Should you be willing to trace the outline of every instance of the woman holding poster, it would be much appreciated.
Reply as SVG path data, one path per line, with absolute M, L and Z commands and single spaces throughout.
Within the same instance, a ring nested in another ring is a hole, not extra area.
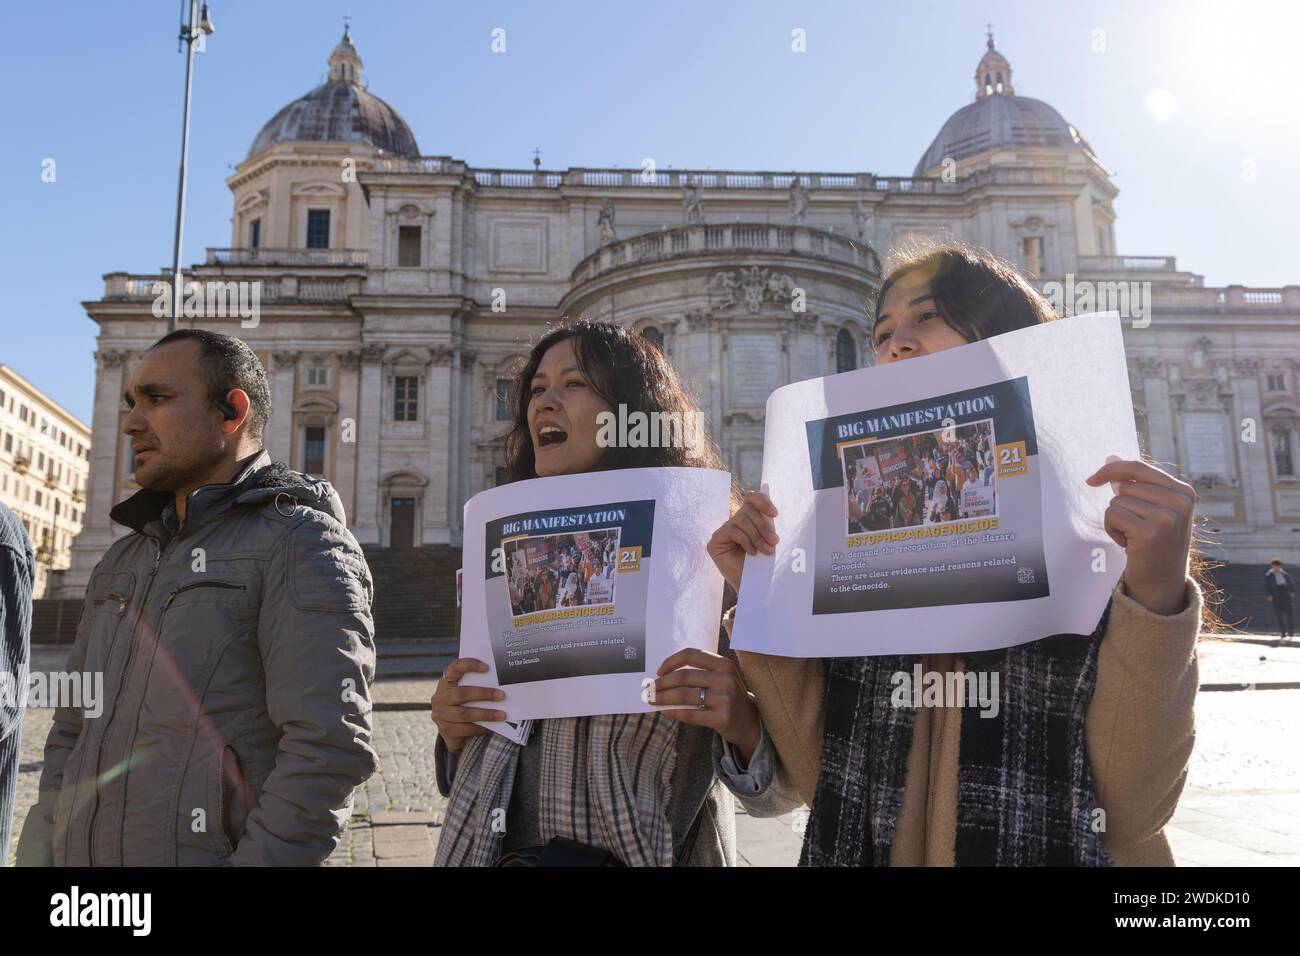
M 431 701 L 431 715 L 439 730 L 435 756 L 438 786 L 450 799 L 437 854 L 436 865 L 735 865 L 734 806 L 713 770 L 719 737 L 732 743 L 740 754 L 751 755 L 759 739 L 758 717 L 732 660 L 691 648 L 664 661 L 651 703 L 678 705 L 683 709 L 535 721 L 523 747 L 475 722 L 486 712 L 471 704 L 490 702 L 496 720 L 507 720 L 510 702 L 501 688 L 458 686 L 463 675 L 490 670 L 482 661 L 462 657 L 450 664 Z M 516 382 L 514 426 L 506 442 L 511 480 L 629 468 L 688 466 L 718 468 L 719 457 L 711 444 L 604 447 L 598 440 L 598 414 L 622 408 L 640 413 L 698 414 L 660 351 L 635 332 L 607 323 L 580 322 L 551 331 L 535 345 Z M 572 603 L 580 593 L 579 568 L 585 566 L 587 596 L 609 595 L 615 587 L 617 548 L 612 534 L 555 538 L 558 556 L 547 546 L 535 555 L 545 578 L 547 562 L 559 569 L 558 599 Z M 580 557 L 579 545 L 587 548 L 591 558 Z
M 1126 553 L 1126 568 L 1092 635 L 1053 635 L 1008 648 L 977 653 L 803 660 L 740 652 L 742 669 L 762 715 L 763 732 L 749 771 L 748 797 L 767 815 L 787 812 L 803 801 L 811 807 L 801 865 L 1173 865 L 1163 828 L 1175 809 L 1192 747 L 1197 668 L 1194 647 L 1202 615 L 1202 592 L 1189 574 L 1194 498 L 1193 488 L 1144 461 L 1109 460 L 1086 481 L 1095 488 L 1110 483 L 1115 494 L 1105 513 L 1105 530 Z M 913 257 L 893 270 L 880 289 L 873 336 L 877 365 L 930 354 L 1056 318 L 1045 300 L 1010 267 L 982 251 L 949 246 Z M 776 505 L 756 491 L 710 541 L 709 552 L 730 584 L 738 590 L 745 554 L 774 554 Z M 898 696 L 899 675 L 993 676 L 997 683 L 986 708 Z M 930 508 L 946 519 L 957 494 L 970 487 L 987 444 L 981 434 L 968 449 L 946 441 L 929 456 L 941 473 Z M 782 768 L 796 782 L 799 798 L 766 789 Z

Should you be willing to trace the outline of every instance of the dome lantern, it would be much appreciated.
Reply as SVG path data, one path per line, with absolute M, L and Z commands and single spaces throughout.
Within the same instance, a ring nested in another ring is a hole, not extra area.
M 352 43 L 349 29 L 345 27 L 345 32 L 341 40 L 328 59 L 329 71 L 329 83 L 345 82 L 361 84 L 362 63 L 358 54 Z
M 987 37 L 987 50 L 977 66 L 975 73 L 976 91 L 977 100 L 996 95 L 1015 95 L 1011 80 L 1011 67 L 1008 60 L 997 50 L 990 25 Z

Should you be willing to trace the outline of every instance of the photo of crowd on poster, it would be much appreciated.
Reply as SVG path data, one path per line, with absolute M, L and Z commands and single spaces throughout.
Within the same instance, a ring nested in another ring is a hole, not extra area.
M 610 528 L 585 532 L 519 537 L 503 541 L 507 560 L 510 604 L 513 617 L 565 607 L 613 603 L 619 544 L 619 528 Z
M 846 500 L 846 535 L 866 532 L 935 525 L 998 513 L 993 421 L 986 420 L 889 439 L 875 439 L 842 447 Z

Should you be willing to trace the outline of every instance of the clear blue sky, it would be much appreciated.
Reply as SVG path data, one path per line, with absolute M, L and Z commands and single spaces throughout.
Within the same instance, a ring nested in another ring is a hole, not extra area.
M 1117 240 L 1120 253 L 1172 255 L 1211 285 L 1300 283 L 1300 124 L 1298 120 L 1300 4 L 1158 0 L 1056 4 L 1036 2 L 728 2 L 582 3 L 295 0 L 212 0 L 217 31 L 196 63 L 185 262 L 201 261 L 205 247 L 230 244 L 231 195 L 223 182 L 267 118 L 321 81 L 347 12 L 370 87 L 406 117 L 425 155 L 449 154 L 479 166 L 525 168 L 540 145 L 545 167 L 638 165 L 648 155 L 662 167 L 854 171 L 907 176 L 946 118 L 973 97 L 973 69 L 984 49 L 984 22 L 992 21 L 999 47 L 1013 65 L 1017 92 L 1050 102 L 1088 139 L 1119 186 Z M 84 2 L 11 5 L 4 14 L 8 95 L 0 175 L 6 186 L 0 357 L 89 423 L 96 327 L 79 303 L 101 296 L 103 272 L 156 270 L 170 262 L 184 59 L 176 50 L 179 2 Z M 1168 90 L 1177 110 L 1157 116 L 1148 101 L 1151 90 Z M 507 53 L 490 52 L 494 27 L 507 30 Z M 806 30 L 807 53 L 791 53 L 791 30 Z M 57 183 L 41 182 L 42 159 L 57 161 Z

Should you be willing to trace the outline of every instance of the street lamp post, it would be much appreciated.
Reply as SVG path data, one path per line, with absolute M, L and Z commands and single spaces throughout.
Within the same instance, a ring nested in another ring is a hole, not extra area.
M 198 0 L 189 0 L 189 22 L 181 24 L 180 40 L 187 45 L 183 116 L 182 140 L 172 270 L 172 306 L 168 320 L 168 333 L 176 330 L 177 317 L 180 311 L 183 291 L 181 264 L 184 212 L 187 178 L 191 90 L 196 38 L 203 48 L 202 37 L 216 31 L 210 19 L 207 4 L 203 4 L 200 12 Z

